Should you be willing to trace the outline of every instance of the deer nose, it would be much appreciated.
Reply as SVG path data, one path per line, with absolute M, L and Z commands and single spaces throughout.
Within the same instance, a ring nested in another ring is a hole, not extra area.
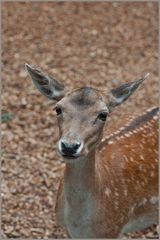
M 65 156 L 71 157 L 74 156 L 76 157 L 80 152 L 82 148 L 82 144 L 81 142 L 77 142 L 73 144 L 70 144 L 63 140 L 60 140 L 58 146 L 59 144 L 59 151 Z

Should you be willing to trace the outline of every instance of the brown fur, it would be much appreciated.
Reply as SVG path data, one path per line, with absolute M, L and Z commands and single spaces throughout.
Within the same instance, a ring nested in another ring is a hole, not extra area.
M 81 171 L 79 168 L 79 173 L 75 172 L 73 173 L 78 179 L 78 175 L 81 174 L 80 179 L 86 185 L 89 192 L 91 192 L 96 207 L 93 209 L 92 224 L 92 236 L 87 236 L 85 237 L 111 238 L 118 237 L 124 225 L 131 219 L 143 216 L 146 212 L 154 214 L 158 214 L 158 210 L 154 207 L 156 206 L 150 202 L 152 196 L 158 196 L 158 146 L 157 142 L 158 134 L 158 120 L 155 118 L 157 111 L 151 116 L 151 110 L 143 115 L 143 117 L 137 128 L 129 128 L 136 131 L 136 132 L 129 131 L 112 138 L 112 143 L 105 144 L 103 143 L 100 150 L 96 155 L 96 160 L 94 160 L 94 153 L 91 155 L 89 160 L 85 167 L 86 171 Z M 65 172 L 65 179 L 72 176 L 73 165 L 67 164 Z M 58 204 L 64 202 L 63 197 L 63 182 L 61 182 L 61 191 L 57 197 L 57 202 Z M 64 207 L 63 203 L 59 208 L 57 204 L 56 211 L 57 215 L 61 212 L 63 216 Z M 71 206 L 75 209 L 80 209 L 79 204 Z M 74 203 L 74 197 L 70 191 L 70 197 Z M 129 126 L 133 126 L 132 122 Z

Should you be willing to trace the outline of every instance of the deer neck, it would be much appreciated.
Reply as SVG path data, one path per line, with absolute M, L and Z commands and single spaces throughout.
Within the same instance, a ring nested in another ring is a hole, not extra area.
M 86 158 L 81 157 L 83 158 L 78 159 L 71 163 L 67 163 L 66 166 L 64 178 L 64 192 L 66 200 L 72 205 L 77 204 L 78 202 L 83 204 L 85 200 L 89 197 L 94 193 L 95 183 L 95 152 L 90 153 Z

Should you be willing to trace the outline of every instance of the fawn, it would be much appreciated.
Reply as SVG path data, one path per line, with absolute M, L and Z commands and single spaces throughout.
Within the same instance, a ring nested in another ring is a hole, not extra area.
M 118 238 L 122 237 L 124 233 L 143 229 L 158 221 L 158 124 L 158 108 L 155 107 L 148 110 L 135 118 L 121 129 L 102 140 L 102 136 L 104 125 L 108 116 L 114 108 L 118 106 L 129 98 L 142 82 L 146 79 L 148 75 L 132 82 L 124 84 L 117 88 L 111 90 L 107 95 L 103 92 L 97 89 L 90 87 L 83 87 L 66 93 L 65 87 L 61 83 L 42 72 L 41 70 L 26 64 L 26 68 L 35 85 L 42 94 L 49 98 L 57 101 L 55 109 L 57 113 L 60 137 L 57 147 L 62 159 L 66 164 L 64 176 L 60 183 L 57 197 L 56 208 L 55 210 L 58 223 L 66 227 L 68 234 L 71 238 Z

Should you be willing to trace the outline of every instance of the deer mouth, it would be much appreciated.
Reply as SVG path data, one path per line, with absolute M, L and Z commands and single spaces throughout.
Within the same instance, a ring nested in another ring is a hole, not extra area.
M 66 159 L 75 159 L 79 157 L 80 156 L 68 155 L 66 154 L 62 154 L 62 157 Z

